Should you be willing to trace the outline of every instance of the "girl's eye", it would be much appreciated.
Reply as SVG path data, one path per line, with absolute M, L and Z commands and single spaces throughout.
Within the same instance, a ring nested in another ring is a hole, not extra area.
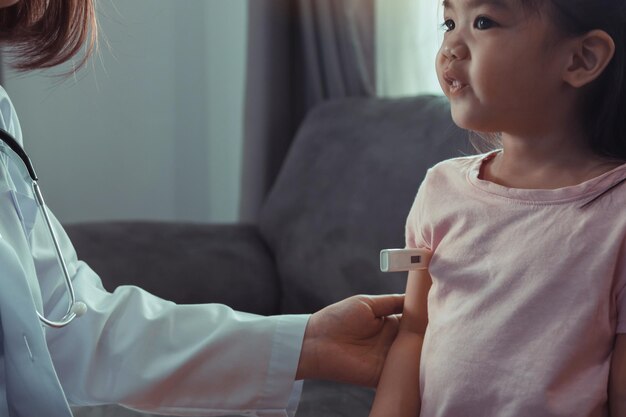
M 454 30 L 455 26 L 455 22 L 451 19 L 446 19 L 442 25 L 441 24 L 442 29 L 443 29 L 447 32 Z
M 476 29 L 483 30 L 489 29 L 497 25 L 496 24 L 495 22 L 488 18 L 483 16 L 478 16 L 474 22 L 474 26 Z

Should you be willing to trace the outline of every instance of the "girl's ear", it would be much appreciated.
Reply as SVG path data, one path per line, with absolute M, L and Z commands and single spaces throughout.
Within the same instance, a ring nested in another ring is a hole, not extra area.
M 572 49 L 569 65 L 566 69 L 563 75 L 564 81 L 573 87 L 578 88 L 582 87 L 590 83 L 600 76 L 613 57 L 615 52 L 615 44 L 611 36 L 603 30 L 593 30 L 577 38 Z

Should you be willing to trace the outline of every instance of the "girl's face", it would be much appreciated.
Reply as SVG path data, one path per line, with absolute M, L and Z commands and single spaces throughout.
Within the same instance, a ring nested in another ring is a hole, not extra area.
M 563 86 L 561 76 L 565 55 L 559 51 L 557 30 L 542 13 L 531 14 L 522 10 L 518 0 L 444 0 L 444 39 L 437 57 L 436 65 L 439 82 L 451 105 L 452 115 L 456 124 L 467 129 L 483 132 L 529 133 L 529 129 L 537 129 L 549 119 Z

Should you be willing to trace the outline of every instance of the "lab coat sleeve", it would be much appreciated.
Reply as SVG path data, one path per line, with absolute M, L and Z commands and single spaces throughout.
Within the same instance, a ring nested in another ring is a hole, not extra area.
M 267 317 L 237 312 L 223 305 L 178 305 L 158 298 L 137 287 L 123 286 L 110 293 L 104 289 L 97 274 L 84 263 L 79 261 L 68 237 L 55 218 L 54 223 L 75 288 L 77 300 L 85 302 L 88 308 L 86 314 L 62 329 L 46 329 L 49 350 L 62 386 L 70 403 L 76 405 L 118 403 L 130 408 L 166 414 L 215 416 L 229 414 L 241 414 L 263 417 L 294 416 L 301 389 L 301 382 L 294 382 L 305 328 L 309 315 L 290 315 Z M 56 318 L 63 315 L 67 305 L 66 294 L 52 245 L 45 244 L 45 227 L 35 227 L 32 237 L 33 252 L 46 314 Z

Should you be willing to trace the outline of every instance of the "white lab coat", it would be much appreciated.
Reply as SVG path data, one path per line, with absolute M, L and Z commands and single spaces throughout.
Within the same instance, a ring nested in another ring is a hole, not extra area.
M 126 286 L 109 293 L 102 286 L 99 277 L 84 263 L 78 260 L 70 241 L 57 220 L 53 221 L 75 288 L 77 300 L 87 303 L 87 313 L 62 329 L 43 328 L 34 309 L 58 319 L 64 314 L 67 304 L 67 293 L 48 232 L 25 182 L 7 172 L 5 164 L 0 161 L 0 416 L 23 417 L 71 417 L 69 405 L 87 405 L 117 403 L 136 409 L 166 414 L 214 416 L 228 414 L 244 414 L 254 416 L 293 416 L 302 385 L 294 380 L 307 316 L 285 316 L 265 317 L 236 312 L 224 305 L 178 305 L 158 298 L 136 287 Z M 0 125 L 22 142 L 18 119 L 6 94 L 0 87 Z

